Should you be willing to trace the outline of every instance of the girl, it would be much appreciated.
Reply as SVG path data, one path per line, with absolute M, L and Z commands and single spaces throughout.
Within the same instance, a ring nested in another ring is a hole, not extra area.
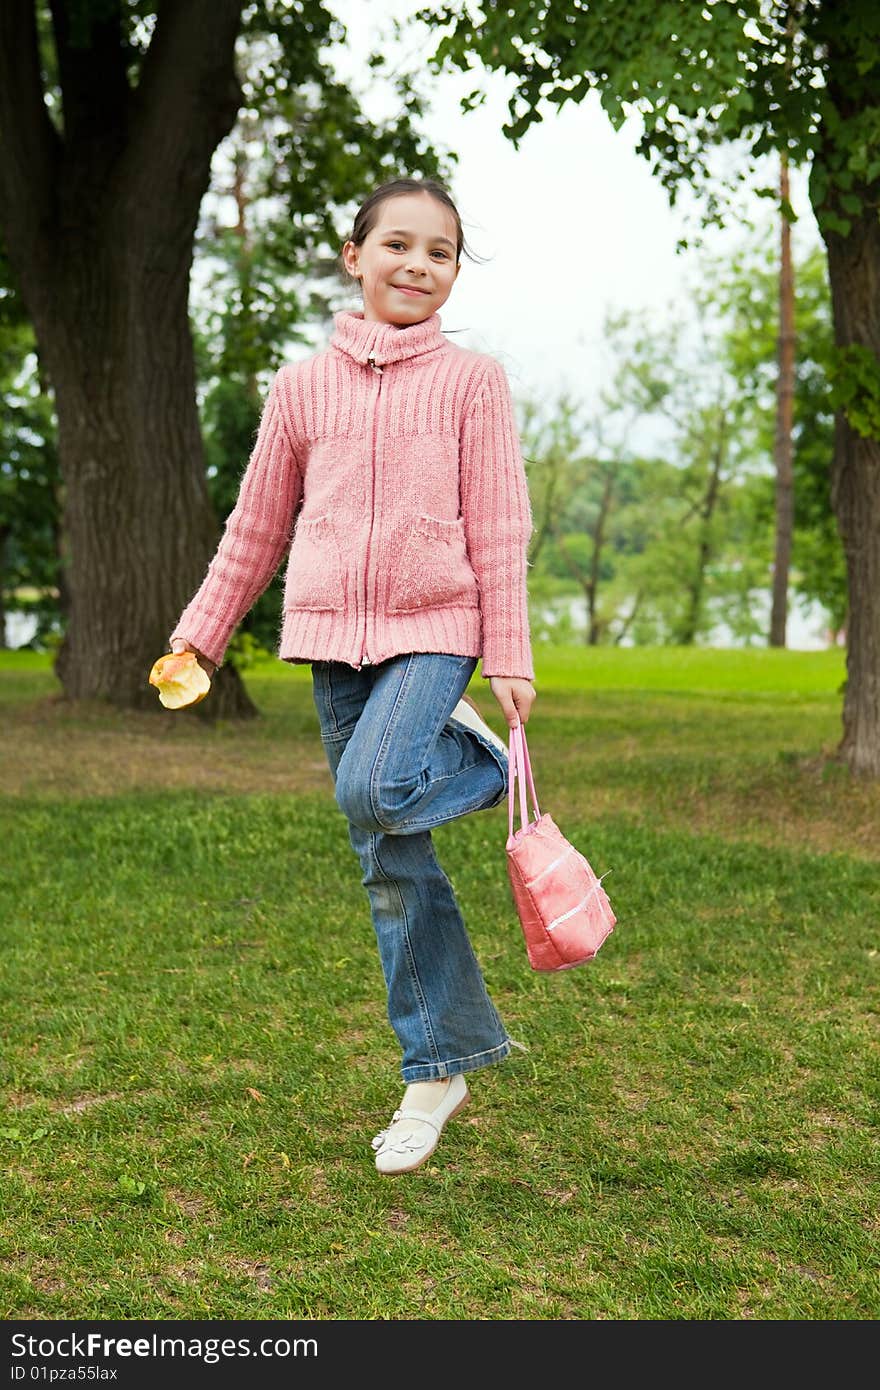
M 368 896 L 387 989 L 388 1016 L 402 1050 L 403 1099 L 389 1126 L 373 1140 L 376 1168 L 385 1175 L 412 1171 L 432 1155 L 447 1120 L 469 1100 L 467 1074 L 506 1058 L 513 1044 L 488 994 L 452 889 L 434 854 L 431 830 L 462 815 L 498 805 L 507 793 L 507 742 L 488 726 L 465 692 L 481 656 L 483 672 L 509 726 L 527 722 L 535 696 L 527 610 L 526 549 L 533 523 L 508 384 L 497 360 L 448 343 L 438 318 L 459 273 L 464 240 L 459 214 L 447 190 L 436 181 L 401 178 L 381 185 L 361 206 L 342 254 L 345 269 L 362 288 L 363 312 L 339 312 L 329 348 L 278 370 L 270 388 L 254 449 L 207 576 L 173 629 L 170 649 L 194 651 L 210 676 L 222 660 L 232 632 L 271 580 L 289 545 L 279 657 L 310 666 L 323 744 Z

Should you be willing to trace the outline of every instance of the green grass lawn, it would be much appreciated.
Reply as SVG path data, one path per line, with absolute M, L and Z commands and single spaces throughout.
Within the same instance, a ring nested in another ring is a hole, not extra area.
M 472 1104 L 451 1122 L 430 1164 L 395 1180 L 375 1174 L 369 1142 L 400 1099 L 398 1064 L 363 887 L 321 752 L 307 669 L 262 662 L 245 676 L 262 717 L 239 726 L 160 711 L 147 715 L 65 705 L 46 658 L 22 652 L 0 656 L 3 780 L 0 863 L 3 1219 L 0 1225 L 0 1315 L 5 1319 L 875 1320 L 880 1314 L 877 1025 L 880 958 L 880 788 L 852 780 L 828 756 L 839 737 L 842 652 L 539 650 L 530 743 L 540 799 L 606 879 L 619 925 L 590 966 L 547 978 L 529 971 L 504 872 L 505 806 L 438 830 L 437 852 L 457 891 L 494 1000 L 525 1052 L 472 1077 Z M 484 682 L 472 687 L 486 715 L 500 727 Z

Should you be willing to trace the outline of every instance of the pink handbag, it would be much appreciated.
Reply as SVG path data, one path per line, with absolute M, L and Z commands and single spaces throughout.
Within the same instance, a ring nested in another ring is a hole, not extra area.
M 566 839 L 549 815 L 540 813 L 524 730 L 521 724 L 510 730 L 509 761 L 509 833 L 506 845 L 508 875 L 531 966 L 535 971 L 554 972 L 591 961 L 615 926 L 616 918 L 602 884 L 585 857 Z M 514 785 L 519 782 L 520 828 L 514 833 Z M 529 822 L 526 783 L 534 807 L 535 819 Z

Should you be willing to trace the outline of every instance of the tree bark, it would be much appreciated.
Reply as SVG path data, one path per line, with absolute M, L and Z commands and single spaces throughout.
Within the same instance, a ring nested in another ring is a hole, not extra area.
M 8 646 L 7 621 L 6 616 L 4 586 L 3 582 L 6 572 L 6 550 L 10 531 L 9 527 L 1 526 L 0 531 L 0 650 L 6 650 Z
M 875 73 L 864 74 L 858 49 L 858 29 L 848 25 L 852 8 L 840 0 L 828 1 L 822 6 L 822 36 L 828 48 L 827 118 L 823 120 L 811 177 L 811 200 L 827 250 L 836 349 L 861 348 L 880 365 L 880 178 L 849 177 L 842 192 L 837 171 L 847 169 L 853 149 L 859 149 L 864 114 L 876 108 Z M 842 407 L 836 413 L 831 478 L 832 504 L 842 539 L 848 575 L 847 670 L 843 709 L 843 734 L 836 753 L 854 774 L 880 779 L 880 439 L 858 432 Z
M 712 552 L 711 527 L 721 489 L 721 475 L 726 449 L 726 419 L 723 409 L 719 414 L 717 439 L 713 451 L 705 488 L 699 511 L 700 526 L 697 559 L 692 581 L 688 587 L 689 602 L 686 612 L 679 626 L 677 645 L 691 645 L 695 642 L 701 615 L 705 582 L 705 574 Z
M 59 420 L 58 443 L 64 486 L 63 528 L 69 621 L 55 669 L 69 699 L 103 699 L 129 708 L 160 709 L 155 691 L 146 682 L 152 662 L 168 648 L 168 637 L 181 608 L 200 583 L 218 538 L 218 525 L 208 498 L 195 393 L 193 354 L 186 309 L 189 263 L 162 277 L 161 292 L 144 265 L 134 270 L 134 256 L 105 245 L 65 266 L 56 285 L 55 309 L 40 333 L 46 344 L 62 343 L 61 351 L 46 348 Z M 255 712 L 233 667 L 221 669 L 201 717 L 240 716 Z M 74 304 L 90 306 L 86 326 Z
M 780 243 L 778 371 L 775 449 L 775 542 L 769 646 L 786 647 L 789 578 L 794 518 L 794 486 L 792 441 L 795 361 L 794 296 L 790 222 L 784 212 L 790 198 L 788 159 L 783 152 L 780 163 L 780 203 L 782 208 Z
M 541 476 L 548 478 L 544 485 L 540 508 L 541 517 L 536 524 L 529 548 L 529 565 L 534 566 L 547 538 L 555 535 L 556 516 L 555 511 L 556 493 L 559 476 L 559 465 L 552 453 L 542 461 Z
M 235 119 L 241 93 L 232 64 L 241 0 L 185 0 L 161 10 L 136 89 L 128 88 L 118 4 L 106 3 L 90 23 L 89 44 L 70 38 L 67 0 L 54 0 L 51 7 L 64 109 L 63 137 L 50 122 L 43 99 L 32 0 L 6 0 L 0 12 L 0 203 L 4 235 L 55 396 L 63 493 L 63 554 L 69 618 L 56 669 L 67 698 L 103 700 L 129 708 L 162 709 L 147 679 L 152 662 L 164 652 L 177 615 L 202 580 L 220 532 L 207 492 L 196 400 L 194 357 L 188 317 L 188 291 L 196 222 L 214 150 Z M 194 712 L 202 719 L 256 713 L 234 668 L 218 671 L 211 697 Z
M 843 734 L 837 753 L 855 774 L 880 778 L 880 439 L 863 437 L 850 424 L 843 411 L 836 412 L 832 476 L 832 502 L 843 543 L 848 576 L 847 655 L 847 673 L 843 709 Z M 826 234 L 836 345 L 855 343 L 870 347 L 880 359 L 880 229 L 875 206 L 856 219 L 848 237 Z
M 615 478 L 613 470 L 609 469 L 605 474 L 602 494 L 594 534 L 589 576 L 586 585 L 588 620 L 588 630 L 587 639 L 588 645 L 598 645 L 605 626 L 597 620 L 598 591 L 601 567 L 601 556 L 605 538 L 605 529 L 611 506 Z
M 614 639 L 614 644 L 619 646 L 622 645 L 636 617 L 644 595 L 644 591 L 640 588 L 635 592 L 629 613 L 624 620 Z

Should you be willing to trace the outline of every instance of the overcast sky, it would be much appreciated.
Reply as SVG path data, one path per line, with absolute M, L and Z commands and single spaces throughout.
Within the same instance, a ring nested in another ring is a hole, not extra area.
M 530 129 L 517 151 L 501 133 L 511 81 L 499 74 L 482 76 L 490 96 L 485 105 L 464 115 L 459 99 L 475 86 L 473 75 L 451 74 L 431 79 L 432 109 L 422 128 L 432 141 L 456 151 L 459 157 L 452 187 L 471 246 L 489 260 L 481 265 L 464 260 L 458 282 L 441 316 L 445 329 L 457 329 L 456 342 L 495 354 L 504 364 L 517 394 L 554 393 L 566 387 L 588 401 L 602 379 L 602 321 L 606 309 L 649 309 L 663 322 L 670 304 L 685 297 L 687 277 L 697 270 L 697 252 L 676 253 L 676 242 L 695 228 L 685 212 L 695 206 L 685 190 L 675 211 L 646 161 L 634 152 L 640 128 L 636 119 L 616 133 L 594 94 L 578 106 L 569 105 Z M 340 74 L 362 91 L 366 80 L 364 57 L 373 47 L 407 59 L 429 50 L 430 35 L 414 27 L 402 51 L 388 43 L 392 19 L 415 15 L 418 0 L 328 0 L 329 7 L 348 28 L 348 42 L 335 61 Z M 818 236 L 806 196 L 805 178 L 794 174 L 792 199 L 799 217 L 795 240 L 813 245 Z M 388 97 L 378 88 L 364 97 L 369 115 L 385 118 L 389 113 Z M 768 201 L 754 198 L 749 211 L 761 219 L 775 238 Z M 732 245 L 737 231 L 709 238 L 713 250 Z

